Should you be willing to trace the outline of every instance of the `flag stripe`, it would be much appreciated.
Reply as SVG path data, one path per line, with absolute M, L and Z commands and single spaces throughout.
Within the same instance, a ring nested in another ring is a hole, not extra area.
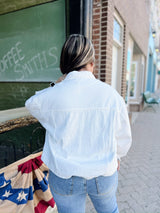
M 8 213 L 8 207 L 14 213 L 18 213 L 22 212 L 25 213 L 34 212 L 41 213 L 45 213 L 48 207 L 49 206 L 54 207 L 55 202 L 52 196 L 48 182 L 49 169 L 46 166 L 41 159 L 41 153 L 37 153 L 39 154 L 31 155 L 4 168 L 0 170 L 0 213 Z
M 41 156 L 42 152 L 38 152 L 40 153 L 32 154 L 28 156 L 13 163 L 5 167 L 0 169 L 0 173 L 4 173 L 9 171 L 7 170 L 12 170 L 14 166 L 15 169 L 18 165 L 22 164 L 27 161 L 38 157 Z
M 54 200 L 53 199 L 53 198 L 47 202 L 43 200 L 41 200 L 35 208 L 35 213 L 42 213 L 46 211 L 49 205 L 50 206 L 53 208 L 55 204 Z
M 41 161 L 41 156 L 39 156 L 35 158 L 27 161 L 26 162 L 19 165 L 18 168 L 18 173 L 20 170 L 22 174 L 25 173 L 29 173 L 33 171 L 34 170 L 38 169 L 43 163 L 42 159 Z
M 45 176 L 42 180 L 43 181 L 39 181 L 36 177 L 33 181 L 34 189 L 34 193 L 35 191 L 41 189 L 44 193 L 48 188 L 48 181 Z

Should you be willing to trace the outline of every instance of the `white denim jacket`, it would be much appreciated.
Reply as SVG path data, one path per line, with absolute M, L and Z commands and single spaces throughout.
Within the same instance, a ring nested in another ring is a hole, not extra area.
M 131 145 L 131 133 L 127 110 L 123 98 L 110 86 L 96 79 L 92 73 L 88 71 L 73 71 L 68 74 L 64 80 L 53 87 L 48 88 L 38 92 L 36 94 L 26 101 L 26 107 L 34 117 L 36 117 L 46 129 L 45 145 L 44 146 L 42 155 L 42 159 L 51 171 L 61 178 L 69 178 L 72 176 L 78 176 L 90 179 L 101 175 L 108 176 L 112 175 L 117 169 L 117 158 L 120 158 L 126 155 Z

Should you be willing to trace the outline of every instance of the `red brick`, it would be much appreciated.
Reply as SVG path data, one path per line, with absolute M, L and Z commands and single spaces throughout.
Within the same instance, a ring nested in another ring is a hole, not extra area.
M 108 1 L 102 1 L 102 7 L 104 7 L 108 6 Z
M 107 15 L 107 12 L 103 12 L 102 15 L 102 17 L 107 17 L 108 13 Z
M 103 22 L 101 22 L 101 26 L 107 26 L 107 21 Z
M 100 8 L 97 8 L 93 10 L 95 14 L 96 13 L 100 13 L 101 9 L 100 11 Z
M 93 14 L 93 19 L 99 19 L 100 18 L 100 14 L 95 14 L 94 16 Z

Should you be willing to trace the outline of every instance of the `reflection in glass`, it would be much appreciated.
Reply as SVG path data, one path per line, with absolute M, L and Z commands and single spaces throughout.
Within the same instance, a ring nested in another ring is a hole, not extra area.
M 121 44 L 122 38 L 122 28 L 118 21 L 115 19 L 114 20 L 114 31 L 113 35 L 115 40 L 119 41 Z
M 134 97 L 135 96 L 136 84 L 135 86 L 136 79 L 136 75 L 137 63 L 135 62 L 133 62 L 131 68 L 131 80 L 130 93 L 130 97 Z

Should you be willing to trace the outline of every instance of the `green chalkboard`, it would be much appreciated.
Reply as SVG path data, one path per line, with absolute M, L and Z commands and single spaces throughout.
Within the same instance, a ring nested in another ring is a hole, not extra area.
M 0 0 L 0 14 L 4 14 L 15 11 L 29 7 L 40 4 L 53 1 L 57 1 L 55 0 L 23 0 L 25 1 L 21 0 Z
M 16 82 L 24 82 L 54 81 L 61 75 L 59 67 L 59 60 L 61 49 L 65 39 L 65 0 L 59 0 L 57 1 L 48 3 L 21 10 L 3 15 L 0 16 L 0 81 L 3 82 L 9 81 Z

